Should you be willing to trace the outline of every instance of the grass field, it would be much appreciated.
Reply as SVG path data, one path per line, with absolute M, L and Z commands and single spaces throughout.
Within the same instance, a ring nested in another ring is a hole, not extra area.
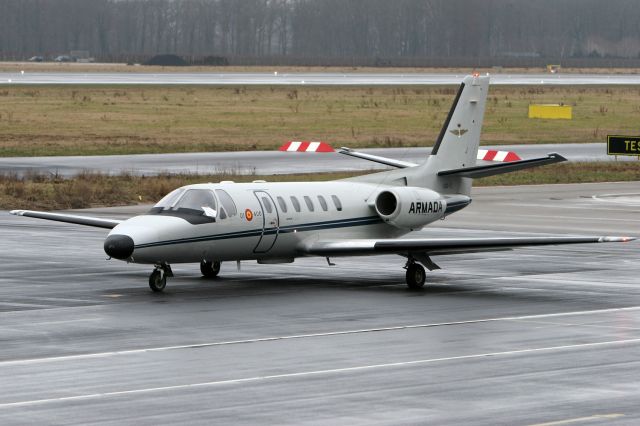
M 0 86 L 0 156 L 86 155 L 275 149 L 287 140 L 323 140 L 335 146 L 365 147 L 432 146 L 454 96 L 456 87 L 319 87 L 313 86 L 280 87 L 210 87 L 188 86 L 169 87 L 39 86 Z M 608 133 L 640 133 L 640 87 L 544 87 L 536 86 L 520 87 L 494 86 L 490 90 L 483 135 L 483 145 L 525 143 L 604 142 Z M 533 120 L 526 118 L 529 103 L 562 103 L 574 106 L 574 120 Z
M 364 171 L 355 173 L 333 173 L 306 175 L 279 175 L 273 176 L 239 175 L 169 175 L 149 177 L 127 175 L 113 176 L 105 176 L 97 174 L 83 174 L 70 180 L 48 175 L 34 175 L 22 177 L 10 176 L 0 176 L 0 209 L 65 209 L 154 203 L 173 189 L 187 184 L 225 180 L 245 182 L 257 179 L 266 179 L 272 181 L 321 181 L 348 177 L 371 172 Z M 477 186 L 535 184 L 572 183 L 618 181 L 640 181 L 640 164 L 633 162 L 599 163 L 563 163 L 494 177 L 479 179 L 474 182 Z

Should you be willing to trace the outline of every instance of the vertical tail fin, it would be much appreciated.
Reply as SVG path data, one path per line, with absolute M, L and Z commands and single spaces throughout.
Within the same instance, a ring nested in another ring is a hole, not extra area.
M 431 154 L 419 168 L 419 173 L 435 190 L 439 191 L 469 195 L 471 184 L 470 179 L 461 177 L 437 177 L 437 173 L 441 171 L 475 166 L 476 162 L 489 85 L 489 76 L 466 76 L 460 87 L 451 109 L 445 121 Z
M 453 104 L 432 151 L 431 156 L 437 157 L 439 166 L 449 169 L 474 166 L 476 161 L 489 84 L 489 76 L 467 76 L 463 80 Z
M 470 196 L 472 178 L 456 174 L 445 174 L 439 175 L 440 172 L 466 168 L 475 166 L 483 121 L 486 102 L 489 86 L 489 76 L 466 76 L 462 83 L 431 153 L 424 162 L 418 166 L 407 165 L 397 161 L 388 162 L 380 161 L 380 157 L 376 157 L 376 161 L 395 166 L 400 169 L 367 175 L 348 179 L 356 181 L 376 183 L 390 185 L 419 187 L 428 188 L 440 193 L 449 195 L 458 194 Z

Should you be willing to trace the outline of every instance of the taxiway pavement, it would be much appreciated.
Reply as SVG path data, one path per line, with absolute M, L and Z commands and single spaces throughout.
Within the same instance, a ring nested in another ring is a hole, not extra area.
M 161 173 L 214 174 L 254 174 L 263 175 L 309 173 L 371 169 L 382 169 L 386 167 L 380 164 L 336 153 L 306 153 L 271 151 L 154 154 L 97 156 L 32 157 L 10 157 L 0 158 L 0 173 L 9 174 L 21 174 L 30 173 L 53 174 L 69 177 L 87 171 L 109 174 L 129 173 L 143 175 L 153 175 Z M 592 144 L 543 144 L 537 145 L 483 146 L 483 148 L 513 151 L 524 159 L 544 156 L 549 153 L 556 152 L 566 157 L 571 161 L 637 161 L 637 157 L 615 157 L 606 155 L 606 143 Z M 357 150 L 368 153 L 411 162 L 418 162 L 430 153 L 431 148 L 376 148 Z
M 92 72 L 81 73 L 73 72 L 34 72 L 0 73 L 0 85 L 39 84 L 71 84 L 166 85 L 369 85 L 442 85 L 459 84 L 465 74 L 439 73 L 279 73 L 275 70 L 270 73 L 245 73 L 239 72 L 231 73 L 162 73 L 114 72 L 110 73 Z M 640 85 L 640 75 L 636 74 L 500 74 L 492 74 L 492 84 L 497 85 Z
M 338 266 L 329 267 L 323 259 L 299 259 L 288 265 L 259 265 L 246 261 L 239 273 L 232 264 L 223 264 L 220 279 L 202 280 L 197 265 L 176 265 L 165 294 L 152 294 L 146 284 L 149 267 L 106 260 L 101 246 L 106 231 L 1 214 L 0 243 L 3 261 L 0 291 L 0 424 L 166 424 L 534 424 L 554 422 L 561 424 L 638 424 L 640 417 L 640 246 L 639 242 L 538 248 L 434 258 L 444 269 L 429 274 L 429 286 L 419 293 L 406 290 L 400 256 L 334 259 Z M 421 232 L 434 236 L 489 236 L 545 232 L 640 236 L 640 190 L 637 182 L 614 184 L 566 185 L 475 189 L 472 206 Z M 86 214 L 124 217 L 142 211 L 145 207 L 90 210 Z

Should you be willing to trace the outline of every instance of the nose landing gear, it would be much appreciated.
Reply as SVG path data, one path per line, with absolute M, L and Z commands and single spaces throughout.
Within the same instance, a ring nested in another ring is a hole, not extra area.
M 200 269 L 203 276 L 207 278 L 212 278 L 217 276 L 220 270 L 221 262 L 217 261 L 211 261 L 203 260 L 200 264 Z
M 149 285 L 150 289 L 154 292 L 161 292 L 165 289 L 166 285 L 167 277 L 173 277 L 173 274 L 170 265 L 166 264 L 162 264 L 156 265 L 154 271 L 150 274 L 149 279 Z

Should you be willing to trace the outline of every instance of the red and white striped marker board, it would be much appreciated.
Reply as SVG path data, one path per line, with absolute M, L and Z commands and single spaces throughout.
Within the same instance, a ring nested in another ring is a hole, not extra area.
M 507 162 L 518 161 L 522 159 L 514 152 L 505 151 L 489 150 L 479 149 L 477 157 L 478 160 L 488 161 Z
M 334 152 L 334 149 L 328 144 L 323 142 L 309 141 L 291 141 L 286 143 L 279 148 L 280 151 L 293 152 Z

